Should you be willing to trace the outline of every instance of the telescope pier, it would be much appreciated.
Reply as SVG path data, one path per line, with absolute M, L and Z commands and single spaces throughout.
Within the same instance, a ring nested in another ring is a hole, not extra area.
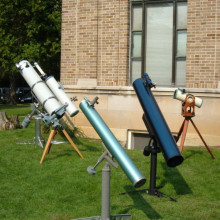
M 105 146 L 103 145 L 106 149 L 106 150 L 99 158 L 94 166 L 89 166 L 87 169 L 88 173 L 92 175 L 94 175 L 96 172 L 95 168 L 104 160 L 106 160 L 106 162 L 103 168 L 102 169 L 102 201 L 101 206 L 102 204 L 101 211 L 101 216 L 95 216 L 77 219 L 74 220 L 127 220 L 131 218 L 132 216 L 129 214 L 122 214 L 110 215 L 110 183 L 111 171 L 110 167 L 113 166 L 114 168 L 118 168 L 118 165 L 113 161 L 112 156 Z

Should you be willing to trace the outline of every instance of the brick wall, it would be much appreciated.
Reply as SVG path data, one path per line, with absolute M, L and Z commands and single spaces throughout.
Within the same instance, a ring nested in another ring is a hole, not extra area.
M 61 82 L 65 85 L 76 85 L 78 80 L 85 78 L 97 79 L 97 83 L 101 86 L 122 85 L 127 85 L 128 77 L 128 50 L 129 28 L 129 0 L 80 0 L 66 0 L 63 1 L 62 22 L 62 30 L 61 73 Z
M 75 104 L 78 107 L 84 96 L 91 100 L 96 96 L 100 97 L 99 104 L 96 108 L 118 140 L 126 142 L 128 130 L 138 130 L 147 131 L 142 119 L 143 111 L 132 87 L 128 86 L 129 60 L 129 43 L 130 1 L 126 0 L 63 0 L 61 68 L 61 83 L 65 86 L 65 90 L 70 97 L 77 96 L 78 100 Z M 219 112 L 220 104 L 220 90 L 210 88 L 216 88 L 220 79 L 220 25 L 219 21 L 220 17 L 220 0 L 188 0 L 188 29 L 187 52 L 187 87 L 196 88 L 189 90 L 195 95 L 204 99 L 204 104 L 202 108 L 196 110 L 195 122 L 206 141 L 208 145 L 219 146 L 220 140 L 220 116 Z M 161 88 L 155 91 L 155 96 L 167 122 L 172 132 L 178 132 L 183 119 L 181 115 L 181 107 L 182 103 L 176 100 L 172 99 L 174 88 Z M 79 127 L 88 137 L 97 138 L 97 134 L 81 111 L 76 117 L 71 118 L 75 127 Z M 189 142 L 186 144 L 192 146 L 203 145 L 194 129 L 189 127 L 189 132 L 187 135 Z M 98 87 L 92 85 L 91 81 L 97 81 Z M 82 84 L 77 86 L 78 79 L 82 79 Z M 198 87 L 207 89 L 197 89 Z
M 76 85 L 79 79 L 96 79 L 99 86 L 123 86 L 128 85 L 129 69 L 129 29 L 130 15 L 129 0 L 63 0 L 62 31 L 61 72 L 61 82 L 65 85 Z M 187 54 L 186 73 L 186 87 L 191 88 L 217 88 L 220 80 L 220 0 L 188 0 Z
M 220 0 L 188 0 L 188 17 L 187 32 L 188 36 L 187 43 L 187 72 L 186 77 L 187 87 L 196 88 L 217 88 L 218 84 L 218 81 L 220 81 Z

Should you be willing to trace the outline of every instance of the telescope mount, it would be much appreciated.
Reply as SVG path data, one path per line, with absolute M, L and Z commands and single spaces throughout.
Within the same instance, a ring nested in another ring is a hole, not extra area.
M 175 138 L 175 139 L 177 143 L 179 139 L 182 134 L 181 140 L 180 147 L 179 146 L 180 152 L 182 152 L 186 135 L 189 122 L 190 121 L 205 146 L 212 158 L 212 159 L 216 159 L 215 158 L 205 141 L 202 136 L 192 119 L 195 115 L 195 96 L 191 94 L 187 94 L 185 100 L 182 104 L 182 115 L 184 118 L 184 120 L 176 137 Z

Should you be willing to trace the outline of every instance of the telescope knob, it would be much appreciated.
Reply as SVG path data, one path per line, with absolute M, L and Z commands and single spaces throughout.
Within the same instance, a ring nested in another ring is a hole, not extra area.
M 149 156 L 151 153 L 151 147 L 149 146 L 145 146 L 144 148 L 143 155 L 145 156 Z
M 98 99 L 100 98 L 96 97 L 91 101 L 90 105 L 91 103 L 91 106 L 94 106 L 94 104 L 98 104 Z
M 24 128 L 27 128 L 29 125 L 31 121 L 28 116 L 26 116 L 22 123 L 21 122 L 21 126 Z
M 94 175 L 96 172 L 95 168 L 93 166 L 89 166 L 87 169 L 87 172 L 92 175 Z

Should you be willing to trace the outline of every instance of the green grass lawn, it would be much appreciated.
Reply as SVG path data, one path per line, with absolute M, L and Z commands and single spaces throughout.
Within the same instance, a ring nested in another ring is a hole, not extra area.
M 28 128 L 9 131 L 0 131 L 0 219 L 43 219 L 60 220 L 73 219 L 101 215 L 101 172 L 104 162 L 97 167 L 97 173 L 94 175 L 89 175 L 86 170 L 88 166 L 95 164 L 97 160 L 104 150 L 99 141 L 82 138 L 72 139 L 85 158 L 81 159 L 71 145 L 67 143 L 56 145 L 52 145 L 50 153 L 46 155 L 44 162 L 40 166 L 40 160 L 43 152 L 42 148 L 33 144 L 19 144 L 33 139 L 34 135 L 34 120 Z M 123 195 L 118 194 L 135 190 L 130 181 L 120 167 L 111 169 L 111 214 L 131 214 L 133 220 L 156 219 L 165 219 L 169 220 L 184 219 L 209 219 L 220 219 L 220 149 L 211 149 L 216 159 L 212 159 L 205 147 L 192 147 L 190 148 L 184 148 L 183 153 L 185 160 L 181 165 L 176 168 L 168 168 L 161 152 L 158 156 L 157 185 L 161 186 L 160 191 L 174 197 L 179 202 L 173 202 L 165 197 L 160 198 L 136 192 Z M 144 157 L 141 150 L 126 151 L 128 154 L 147 179 L 146 184 L 139 189 L 148 188 L 149 184 L 150 171 L 150 157 Z M 24 115 L 30 111 L 28 104 L 19 114 Z M 3 108 L 11 115 L 15 112 L 8 112 L 11 108 L 7 107 Z M 63 140 L 61 136 L 56 136 L 55 140 Z M 44 134 L 45 141 L 49 134 Z
M 31 109 L 30 104 L 22 104 L 12 105 L 8 105 L 0 104 L 0 111 L 4 111 L 6 112 L 8 117 L 9 117 L 14 114 L 21 116 L 25 116 L 31 112 Z

